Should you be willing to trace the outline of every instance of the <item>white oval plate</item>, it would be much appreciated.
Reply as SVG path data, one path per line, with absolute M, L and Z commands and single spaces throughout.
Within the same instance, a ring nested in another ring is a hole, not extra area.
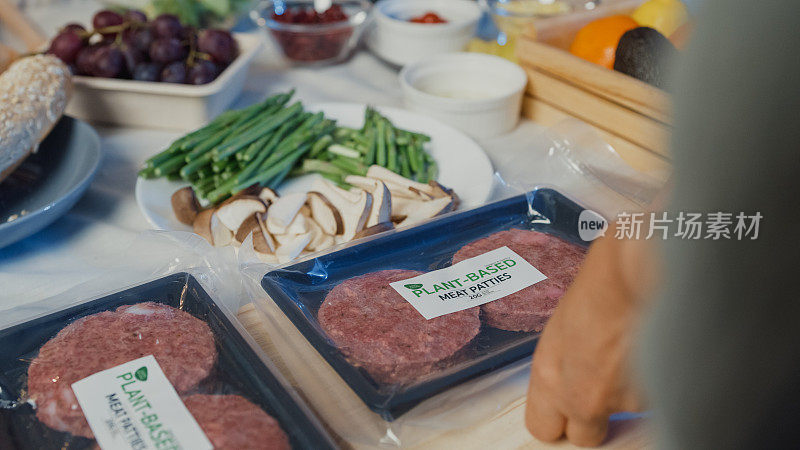
M 426 116 L 395 108 L 385 107 L 376 107 L 378 111 L 385 116 L 397 127 L 429 135 L 432 141 L 425 146 L 437 162 L 439 169 L 438 181 L 445 186 L 453 189 L 461 200 L 460 209 L 470 209 L 484 204 L 491 194 L 493 179 L 493 168 L 490 160 L 484 151 L 474 140 L 452 127 Z M 169 181 L 163 178 L 155 179 L 138 178 L 134 193 L 139 207 L 149 222 L 157 229 L 172 230 L 190 230 L 191 228 L 177 221 L 173 213 L 170 201 L 171 195 L 187 183 Z M 337 120 L 338 125 L 360 128 L 363 124 L 364 111 L 367 105 L 351 103 L 322 103 L 309 105 L 306 110 L 313 112 L 322 111 L 326 117 Z M 296 192 L 307 192 L 317 175 L 305 175 L 285 182 L 278 190 L 280 195 Z

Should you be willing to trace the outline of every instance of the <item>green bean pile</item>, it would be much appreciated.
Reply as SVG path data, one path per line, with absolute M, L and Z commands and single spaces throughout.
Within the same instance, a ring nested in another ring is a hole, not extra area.
M 337 127 L 335 121 L 325 118 L 323 114 L 306 112 L 300 102 L 289 103 L 295 92 L 291 91 L 273 96 L 259 103 L 243 109 L 224 112 L 207 125 L 176 140 L 165 150 L 147 160 L 139 175 L 145 178 L 165 177 L 190 183 L 197 196 L 215 204 L 253 185 L 275 188 L 289 176 L 318 173 L 344 187 L 350 187 L 343 181 L 347 175 L 365 175 L 370 164 L 378 164 L 404 176 L 422 182 L 435 179 L 438 169 L 433 159 L 424 149 L 424 144 L 431 140 L 428 136 L 396 128 L 387 119 L 371 108 L 366 109 L 364 126 L 360 129 Z

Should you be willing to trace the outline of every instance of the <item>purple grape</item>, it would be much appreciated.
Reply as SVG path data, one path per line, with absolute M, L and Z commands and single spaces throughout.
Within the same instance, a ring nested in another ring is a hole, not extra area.
M 147 23 L 147 17 L 145 13 L 139 10 L 127 10 L 123 16 L 124 20 L 129 23 Z
M 186 50 L 178 39 L 170 38 L 159 38 L 152 43 L 149 49 L 149 55 L 152 61 L 162 63 L 168 63 L 184 59 L 186 56 Z
M 216 65 L 207 60 L 198 60 L 189 69 L 186 80 L 187 84 L 198 85 L 210 83 L 217 77 L 219 71 Z
M 182 61 L 176 61 L 165 66 L 161 73 L 161 82 L 178 83 L 185 83 L 187 74 L 186 64 Z
M 200 32 L 198 38 L 198 50 L 209 55 L 215 63 L 222 66 L 226 66 L 235 59 L 238 53 L 238 45 L 230 33 L 224 30 L 214 29 L 207 29 Z
M 161 71 L 161 67 L 159 64 L 150 62 L 144 62 L 138 64 L 134 69 L 131 77 L 135 80 L 142 81 L 155 82 L 159 80 L 160 75 Z
M 183 30 L 183 28 L 177 16 L 169 14 L 161 14 L 152 21 L 153 28 L 157 38 L 180 38 Z
M 78 74 L 82 75 L 93 76 L 95 54 L 99 48 L 99 45 L 95 44 L 90 46 L 82 48 L 77 54 L 75 64 Z
M 74 23 L 69 23 L 63 27 L 62 27 L 60 31 L 61 33 L 68 32 L 72 32 L 80 34 L 86 32 L 86 30 L 84 26 L 80 24 L 76 23 L 72 22 Z
M 129 45 L 123 45 L 120 49 L 124 62 L 124 72 L 126 76 L 131 76 L 133 73 L 135 67 L 145 60 L 144 54 L 139 50 Z
M 69 31 L 63 31 L 52 40 L 48 50 L 48 53 L 55 55 L 65 63 L 70 64 L 74 63 L 79 51 L 84 47 L 84 43 L 83 39 L 73 32 Z
M 94 29 L 97 30 L 109 27 L 121 25 L 123 22 L 123 17 L 118 13 L 108 10 L 101 10 L 94 15 L 92 22 Z M 116 33 L 103 32 L 103 36 L 115 35 Z
M 125 30 L 123 37 L 124 41 L 133 47 L 145 53 L 149 52 L 149 48 L 154 40 L 154 36 L 152 30 L 148 27 L 141 27 L 143 28 Z
M 117 47 L 106 45 L 97 49 L 93 57 L 93 63 L 92 74 L 97 77 L 112 78 L 119 77 L 123 72 L 125 62 L 121 51 Z

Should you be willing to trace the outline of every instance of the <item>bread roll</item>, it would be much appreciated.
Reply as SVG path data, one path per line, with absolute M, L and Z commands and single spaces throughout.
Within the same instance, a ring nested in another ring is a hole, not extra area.
M 0 75 L 0 182 L 10 174 L 30 153 L 34 152 L 40 143 L 62 116 L 72 90 L 71 73 L 67 66 L 56 57 L 49 55 L 35 55 L 19 59 Z

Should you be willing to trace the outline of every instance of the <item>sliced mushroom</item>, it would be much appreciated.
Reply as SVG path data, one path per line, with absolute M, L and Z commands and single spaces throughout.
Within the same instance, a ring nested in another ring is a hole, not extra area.
M 266 206 L 258 197 L 252 196 L 241 196 L 225 202 L 217 209 L 217 215 L 222 223 L 230 230 L 238 230 L 242 223 L 249 217 L 257 213 L 261 213 L 266 212 Z
M 264 240 L 270 252 L 273 253 L 276 249 L 276 244 L 272 236 L 268 231 L 266 222 L 267 220 L 267 215 L 263 213 L 261 214 L 257 214 L 256 216 L 260 230 L 261 230 L 261 236 Z
M 175 192 L 171 198 L 171 204 L 176 218 L 182 223 L 191 226 L 201 210 L 201 206 L 192 187 L 188 186 Z
M 305 234 L 294 236 L 283 244 L 278 247 L 275 253 L 280 263 L 286 263 L 298 257 L 303 250 L 304 250 L 311 240 L 311 233 L 305 233 Z
M 255 253 L 264 254 L 273 254 L 275 251 L 275 247 L 274 242 L 271 237 L 267 238 L 268 234 L 265 235 L 260 227 L 253 231 L 253 245 Z
M 279 264 L 279 260 L 277 256 L 273 253 L 263 253 L 256 251 L 256 254 L 261 261 L 265 263 L 275 265 Z
M 344 231 L 339 235 L 343 236 L 344 241 L 352 240 L 356 233 L 364 228 L 367 222 L 372 206 L 372 194 L 362 190 L 355 201 L 350 200 L 355 197 L 349 192 L 329 183 L 325 188 L 324 195 L 336 209 L 340 212 L 344 225 Z
M 279 197 L 275 191 L 268 187 L 263 187 L 257 195 L 264 203 L 269 204 L 274 203 Z
M 324 247 L 324 244 L 329 241 L 330 237 L 330 242 L 334 242 L 332 236 L 325 234 L 320 225 L 313 219 L 309 218 L 307 220 L 309 231 L 311 234 L 312 238 L 307 247 L 308 250 L 313 251 L 318 251 L 328 247 Z
M 407 189 L 412 187 L 418 191 L 433 196 L 433 188 L 428 184 L 420 183 L 402 176 L 388 169 L 378 165 L 369 166 L 367 173 L 367 177 L 380 179 L 388 184 L 403 186 Z
M 202 237 L 208 242 L 212 245 L 214 244 L 212 235 L 211 230 L 211 218 L 214 213 L 214 209 L 209 209 L 202 211 L 198 214 L 193 222 L 193 231 Z
M 398 228 L 408 226 L 444 213 L 452 210 L 454 203 L 453 197 L 444 197 L 420 203 L 419 207 L 410 212 L 407 216 L 398 226 Z
M 341 213 L 323 193 L 313 191 L 308 193 L 308 202 L 311 210 L 311 214 L 314 219 L 320 226 L 327 235 L 337 235 L 344 232 L 344 222 Z
M 270 207 L 269 220 L 279 227 L 287 228 L 293 220 L 297 216 L 300 209 L 306 202 L 306 194 L 302 193 L 296 193 L 287 195 L 276 200 Z
M 392 209 L 391 213 L 392 217 L 406 217 L 410 215 L 415 211 L 423 206 L 427 201 L 420 198 L 410 199 L 399 197 L 392 198 Z
M 435 198 L 448 197 L 448 196 L 452 198 L 454 202 L 453 209 L 457 209 L 460 204 L 460 199 L 453 189 L 447 188 L 436 181 L 432 181 L 428 182 L 432 189 Z
M 256 230 L 260 230 L 258 221 L 257 217 L 259 213 L 256 213 L 245 219 L 239 227 L 234 236 L 233 240 L 233 244 L 237 247 L 241 245 L 248 236 Z
M 363 230 L 356 234 L 355 239 L 357 239 L 373 235 L 394 229 L 394 224 L 389 221 L 385 221 L 369 227 Z
M 274 235 L 279 235 L 288 234 L 297 235 L 305 233 L 308 231 L 308 227 L 305 216 L 301 214 L 297 214 L 288 226 L 284 227 L 277 224 L 273 219 L 270 213 L 267 218 L 267 228 L 270 233 Z
M 389 190 L 385 183 L 377 179 L 352 175 L 345 178 L 345 181 L 366 191 L 372 195 L 373 201 L 371 211 L 365 227 L 370 227 L 378 224 L 382 222 L 390 222 L 392 211 L 392 204 L 391 195 Z

